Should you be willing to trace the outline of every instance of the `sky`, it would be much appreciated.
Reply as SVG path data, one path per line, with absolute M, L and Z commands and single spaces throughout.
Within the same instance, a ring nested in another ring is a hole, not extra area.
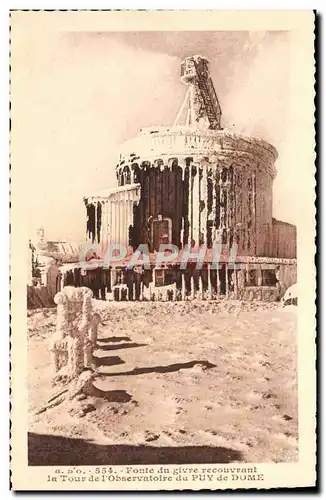
M 276 165 L 278 173 L 274 183 L 273 216 L 296 225 L 301 192 L 293 181 L 298 166 L 293 154 L 299 125 L 291 99 L 291 55 L 294 43 L 301 43 L 286 31 L 147 32 L 71 31 L 20 28 L 13 26 L 15 37 L 12 47 L 12 107 L 16 120 L 12 120 L 12 141 L 19 151 L 13 167 L 28 174 L 27 230 L 31 238 L 38 226 L 44 226 L 46 239 L 84 242 L 86 231 L 86 217 L 83 197 L 99 190 L 115 186 L 115 169 L 121 143 L 136 134 L 142 127 L 156 125 L 172 125 L 185 95 L 186 88 L 180 81 L 180 64 L 184 57 L 195 54 L 202 54 L 210 60 L 210 70 L 222 110 L 222 127 L 263 138 L 277 148 L 279 155 Z

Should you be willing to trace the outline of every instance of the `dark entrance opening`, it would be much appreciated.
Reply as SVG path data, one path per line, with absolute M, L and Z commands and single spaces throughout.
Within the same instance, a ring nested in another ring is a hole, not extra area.
M 153 248 L 155 251 L 159 251 L 161 242 L 162 243 L 169 243 L 169 222 L 166 218 L 162 220 L 155 220 L 153 223 Z

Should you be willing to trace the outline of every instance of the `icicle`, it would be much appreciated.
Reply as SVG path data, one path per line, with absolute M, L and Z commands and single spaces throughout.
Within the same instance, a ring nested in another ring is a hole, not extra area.
M 218 269 L 217 267 L 216 283 L 216 288 L 217 292 L 216 292 L 219 297 L 220 294 L 220 287 L 219 272 L 219 268 Z M 218 263 L 218 268 L 219 266 L 219 265 Z
M 202 299 L 203 297 L 203 280 L 202 276 L 199 276 L 199 298 Z
M 234 288 L 235 297 L 237 300 L 238 296 L 238 284 L 237 273 L 236 266 L 235 266 L 233 274 Z
M 200 226 L 200 230 L 203 235 L 204 241 L 201 243 L 207 244 L 207 222 L 208 218 L 207 207 L 208 200 L 207 183 L 207 165 L 205 164 L 204 163 L 202 171 L 202 175 L 200 189 L 201 197 L 200 195 L 201 201 Z
M 185 179 L 185 174 L 186 164 L 184 160 L 181 164 L 182 172 L 182 183 Z
M 208 279 L 208 297 L 210 301 L 212 297 L 211 277 L 211 269 L 210 264 L 207 265 Z
M 191 298 L 194 299 L 195 297 L 195 289 L 194 282 L 194 278 L 192 275 L 191 280 Z
M 186 296 L 186 291 L 185 280 L 185 276 L 183 272 L 182 273 L 182 300 L 185 300 Z
M 226 296 L 228 299 L 229 295 L 229 288 L 228 271 L 228 264 L 226 264 L 225 267 L 225 276 L 226 292 Z

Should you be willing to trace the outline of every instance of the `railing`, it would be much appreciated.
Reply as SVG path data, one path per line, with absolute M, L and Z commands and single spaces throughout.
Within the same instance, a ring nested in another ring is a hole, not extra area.
M 167 156 L 190 155 L 195 154 L 208 156 L 215 153 L 233 151 L 240 153 L 250 154 L 259 157 L 263 163 L 272 165 L 277 157 L 277 152 L 275 148 L 261 139 L 253 138 L 237 134 L 227 130 L 212 130 L 186 127 L 182 126 L 176 126 L 174 127 L 154 127 L 142 129 L 140 135 L 124 143 L 121 149 L 120 160 L 129 159 L 130 155 L 135 154 L 142 159 L 161 156 Z

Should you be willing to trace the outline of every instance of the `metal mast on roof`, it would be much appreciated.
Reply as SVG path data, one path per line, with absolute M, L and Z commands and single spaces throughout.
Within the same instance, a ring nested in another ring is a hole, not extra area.
M 221 109 L 208 68 L 209 61 L 205 58 L 201 56 L 192 56 L 186 58 L 181 65 L 181 81 L 189 87 L 184 100 L 175 120 L 174 125 L 178 125 L 186 110 L 185 124 L 189 127 L 204 128 L 214 130 L 221 130 Z

